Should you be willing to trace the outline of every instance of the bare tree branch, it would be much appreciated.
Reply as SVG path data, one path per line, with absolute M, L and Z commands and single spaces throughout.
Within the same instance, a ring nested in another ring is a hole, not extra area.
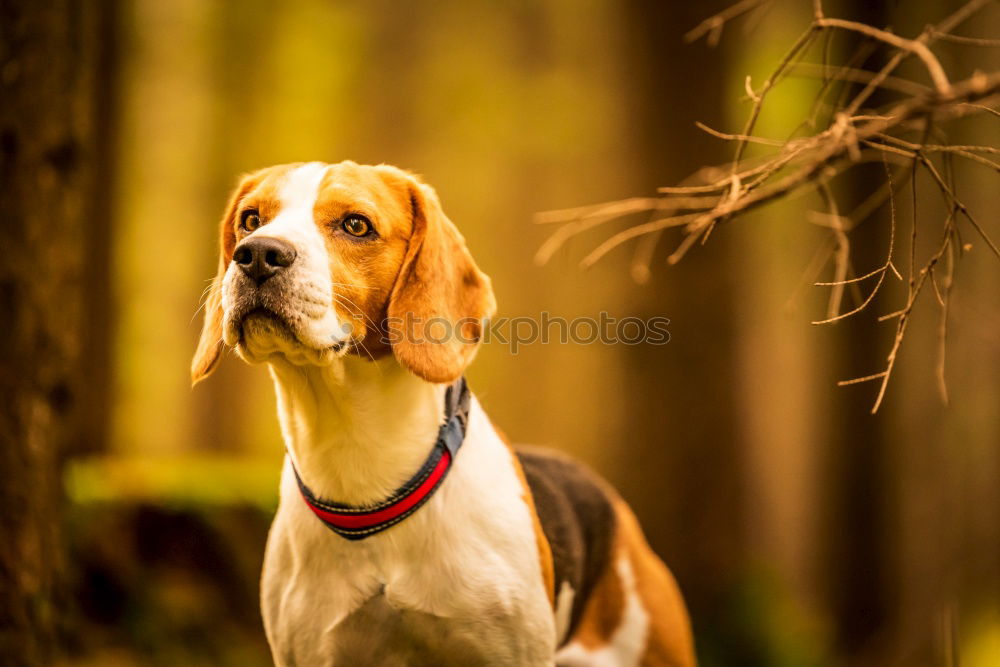
M 947 18 L 911 39 L 861 23 L 826 16 L 820 0 L 813 0 L 813 19 L 757 90 L 748 75 L 743 83 L 752 108 L 740 133 L 726 133 L 697 122 L 699 129 L 735 145 L 734 158 L 724 167 L 704 167 L 678 185 L 659 187 L 657 195 L 539 214 L 537 222 L 560 225 L 539 250 L 535 259 L 543 264 L 572 237 L 627 216 L 646 212 L 648 219 L 612 233 L 580 261 L 587 268 L 624 243 L 637 241 L 630 272 L 639 283 L 648 279 L 650 265 L 666 230 L 679 227 L 683 237 L 666 259 L 668 264 L 678 263 L 697 242 L 705 243 L 716 227 L 782 198 L 818 194 L 824 210 L 810 213 L 806 221 L 827 227 L 834 238 L 819 256 L 833 263 L 833 280 L 814 284 L 831 288 L 826 316 L 813 324 L 833 324 L 866 310 L 873 302 L 889 273 L 903 280 L 893 260 L 897 224 L 892 165 L 898 165 L 897 183 L 908 175 L 913 198 L 906 303 L 885 318 L 897 318 L 896 334 L 883 371 L 840 384 L 881 380 L 873 411 L 880 407 L 917 298 L 929 279 L 940 309 L 938 385 L 945 401 L 944 350 L 955 259 L 955 245 L 960 239 L 959 221 L 970 226 L 998 258 L 1000 250 L 982 223 L 957 196 L 949 165 L 954 157 L 1000 172 L 1000 147 L 993 145 L 952 145 L 936 137 L 940 124 L 972 115 L 1000 115 L 994 107 L 1000 97 L 1000 71 L 978 73 L 953 83 L 931 47 L 938 39 L 978 47 L 999 45 L 996 40 L 959 37 L 951 32 L 992 0 L 971 0 Z M 789 74 L 822 77 L 823 83 L 807 116 L 786 140 L 755 136 L 754 129 L 771 91 Z M 889 201 L 890 207 L 889 246 L 885 264 L 863 276 L 851 277 L 849 231 Z M 941 245 L 920 267 L 916 257 L 916 172 L 929 174 L 949 212 L 943 224 Z M 842 213 L 829 182 L 862 163 L 881 160 L 888 178 L 849 214 Z M 707 35 L 712 44 L 725 24 L 762 6 L 768 0 L 743 0 L 703 22 L 685 36 L 689 42 Z M 865 40 L 847 62 L 838 66 L 830 63 L 830 39 L 834 31 L 860 34 Z M 920 60 L 933 86 L 895 75 L 898 66 L 910 55 Z M 876 72 L 863 68 L 876 43 L 896 52 Z M 864 108 L 879 87 L 903 96 L 883 108 Z M 824 35 L 821 65 L 802 62 L 819 35 Z M 851 310 L 841 311 L 845 287 L 855 291 L 857 304 Z M 749 143 L 772 151 L 764 156 L 745 157 Z M 859 284 L 875 278 L 871 291 L 863 298 L 856 292 Z M 936 163 L 943 160 L 949 171 L 943 176 Z M 829 119 L 821 129 L 816 129 L 821 117 Z M 814 128 L 811 134 L 799 136 L 805 128 Z

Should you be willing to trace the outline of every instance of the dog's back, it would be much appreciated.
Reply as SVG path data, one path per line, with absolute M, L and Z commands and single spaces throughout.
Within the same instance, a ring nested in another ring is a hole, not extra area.
M 537 515 L 552 554 L 559 648 L 557 663 L 561 665 L 599 664 L 694 665 L 687 614 L 675 581 L 665 566 L 650 549 L 631 510 L 612 489 L 581 463 L 555 452 L 539 448 L 519 447 L 515 451 L 532 495 Z

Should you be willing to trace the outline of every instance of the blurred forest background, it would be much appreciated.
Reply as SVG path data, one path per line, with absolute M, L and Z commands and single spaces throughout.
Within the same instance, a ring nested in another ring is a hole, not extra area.
M 631 282 L 628 253 L 616 252 L 585 272 L 576 263 L 606 232 L 576 239 L 542 268 L 531 259 L 550 230 L 532 223 L 535 212 L 652 193 L 701 167 L 730 160 L 733 147 L 694 128 L 694 121 L 737 132 L 748 112 L 743 78 L 764 79 L 812 17 L 810 2 L 782 1 L 725 30 L 718 46 L 683 43 L 684 33 L 730 3 L 639 0 L 369 1 L 51 0 L 0 4 L 3 234 L 0 249 L 0 303 L 10 320 L 0 335 L 2 430 L 0 653 L 20 664 L 113 665 L 269 665 L 257 604 L 257 579 L 283 454 L 267 372 L 227 358 L 214 378 L 191 390 L 187 371 L 201 322 L 194 314 L 217 261 L 217 220 L 239 173 L 263 166 L 301 160 L 388 162 L 425 175 L 495 285 L 501 316 L 663 316 L 672 319 L 666 346 L 528 345 L 513 356 L 504 345 L 485 346 L 468 376 L 488 412 L 515 441 L 549 445 L 583 458 L 610 480 L 635 509 L 653 546 L 674 570 L 689 604 L 702 665 L 1000 665 L 1000 323 L 997 263 L 980 243 L 959 264 L 947 353 L 951 406 L 943 406 L 936 392 L 937 319 L 928 296 L 921 305 L 881 411 L 871 416 L 872 386 L 836 387 L 836 381 L 880 370 L 893 332 L 870 316 L 822 329 L 808 325 L 825 307 L 827 292 L 802 278 L 824 231 L 801 222 L 815 201 L 784 201 L 720 230 L 676 267 L 657 259 L 648 285 Z M 825 2 L 826 12 L 913 35 L 956 8 L 958 1 Z M 757 129 L 762 136 L 785 136 L 808 109 L 818 82 L 802 75 L 785 80 Z M 958 164 L 964 197 L 997 235 L 997 176 L 979 165 Z M 963 76 L 1000 67 L 999 51 L 945 43 L 937 51 L 947 67 Z M 885 238 L 874 225 L 853 235 L 856 268 L 883 261 Z M 997 142 L 995 117 L 956 125 L 956 143 Z M 1000 7 L 994 2 L 957 32 L 982 37 L 1000 36 Z M 855 200 L 871 184 L 860 175 Z

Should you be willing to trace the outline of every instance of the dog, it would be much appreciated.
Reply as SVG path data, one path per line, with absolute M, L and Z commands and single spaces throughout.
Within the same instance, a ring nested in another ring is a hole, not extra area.
M 280 484 L 280 503 L 268 536 L 261 582 L 262 617 L 274 660 L 277 665 L 609 665 L 694 665 L 693 644 L 685 605 L 672 575 L 647 544 L 632 511 L 608 485 L 570 458 L 540 450 L 512 450 L 462 379 L 496 305 L 490 279 L 478 268 L 456 226 L 445 216 L 433 188 L 396 167 L 311 163 L 270 167 L 242 177 L 221 222 L 219 269 L 206 298 L 204 324 L 191 369 L 193 384 L 209 376 L 227 347 L 248 362 L 266 364 L 273 379 L 286 454 Z

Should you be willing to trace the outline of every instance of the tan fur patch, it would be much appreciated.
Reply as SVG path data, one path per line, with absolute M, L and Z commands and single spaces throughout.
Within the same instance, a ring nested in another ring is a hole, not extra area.
M 619 498 L 615 498 L 615 506 L 619 529 L 619 537 L 616 543 L 616 552 L 629 558 L 636 580 L 636 589 L 649 618 L 648 640 L 641 662 L 643 666 L 656 667 L 665 666 L 688 667 L 696 664 L 689 620 L 682 596 L 672 575 L 663 563 L 648 545 L 637 520 L 629 507 Z
M 388 167 L 362 167 L 349 161 L 329 167 L 321 184 L 314 210 L 314 219 L 322 231 L 332 263 L 330 267 L 335 296 L 335 307 L 339 315 L 352 323 L 359 346 L 354 352 L 361 357 L 379 358 L 391 352 L 389 346 L 384 343 L 381 325 L 385 318 L 389 299 L 406 254 L 413 230 L 406 179 L 402 172 Z M 336 232 L 342 220 L 349 214 L 360 214 L 369 219 L 379 237 L 379 252 L 372 252 L 368 245 Z
M 528 506 L 531 513 L 543 579 L 550 603 L 555 609 L 555 593 L 554 570 L 551 548 L 545 536 L 534 504 L 533 497 L 528 486 L 521 466 L 514 452 L 510 450 L 511 459 L 523 488 L 522 498 Z
M 526 479 L 520 462 L 509 440 L 503 432 L 494 425 L 494 430 L 507 447 L 509 453 L 523 490 L 522 498 L 527 505 L 531 514 L 543 580 L 551 606 L 555 609 L 556 599 L 554 565 L 551 547 L 544 533 L 529 485 Z
M 609 563 L 591 593 L 572 639 L 588 650 L 595 650 L 607 645 L 611 637 L 622 622 L 625 602 L 623 585 L 614 567 Z M 620 548 L 617 537 L 613 553 L 617 554 Z
M 490 280 L 478 267 L 467 248 L 463 236 L 444 213 L 434 189 L 406 175 L 410 203 L 413 213 L 412 234 L 388 304 L 387 312 L 392 322 L 393 352 L 399 362 L 420 377 L 430 382 L 442 383 L 455 381 L 472 360 L 480 341 L 485 320 L 495 314 L 496 304 Z

